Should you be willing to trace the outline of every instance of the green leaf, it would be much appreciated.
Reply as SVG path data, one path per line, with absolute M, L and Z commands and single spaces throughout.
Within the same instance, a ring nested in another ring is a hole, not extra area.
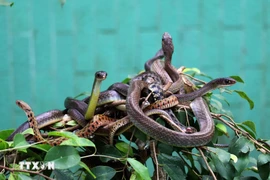
M 219 157 L 220 156 L 215 153 L 210 153 L 213 164 L 215 166 L 216 172 L 218 172 L 223 178 L 228 179 L 233 179 L 234 172 L 231 169 L 229 165 L 229 163 L 224 163 L 224 159 L 223 158 L 219 158 Z M 227 162 L 229 159 L 228 157 Z
M 53 172 L 54 176 L 55 174 L 55 179 L 68 180 L 74 180 L 74 174 L 71 170 L 67 169 L 55 169 Z
M 174 147 L 172 146 L 170 146 L 164 143 L 159 142 L 158 145 L 158 149 L 160 152 L 161 153 L 168 154 L 166 155 L 171 155 L 173 152 L 174 151 Z
M 79 137 L 75 134 L 70 132 L 65 131 L 61 132 L 57 131 L 52 131 L 54 132 L 49 132 L 48 135 L 59 136 L 68 138 L 70 138 L 66 140 L 61 143 L 61 145 L 78 146 L 84 146 L 95 147 L 95 144 L 91 141 L 90 140 L 85 138 Z
M 60 128 L 65 126 L 63 125 L 65 125 L 63 121 L 59 121 L 61 122 L 57 122 L 53 124 L 54 129 L 55 128 Z
M 234 178 L 233 180 L 239 180 L 237 179 L 244 180 L 260 180 L 256 177 L 252 176 L 247 176 L 245 177 L 238 177 L 238 179 Z
M 221 102 L 217 100 L 212 98 L 211 101 L 211 106 L 214 107 L 217 112 L 220 112 L 223 108 L 222 107 L 222 103 Z
M 67 122 L 66 125 L 70 126 L 74 126 L 78 124 L 77 123 L 75 120 L 71 120 Z
M 25 180 L 32 180 L 32 178 L 28 175 L 22 174 L 24 173 L 19 173 L 18 176 L 20 179 Z
M 212 96 L 217 98 L 218 99 L 222 100 L 223 101 L 229 106 L 230 106 L 229 102 L 227 101 L 225 97 L 220 94 L 212 94 Z
M 8 148 L 9 146 L 9 144 L 5 141 L 2 139 L 0 139 L 0 150 L 3 150 Z
M 76 99 L 81 96 L 90 96 L 91 94 L 91 92 L 84 92 L 82 93 L 81 93 L 74 97 L 74 99 Z
M 218 123 L 217 122 L 216 127 L 218 130 L 219 131 L 226 135 L 226 136 L 230 136 L 228 134 L 227 128 L 224 124 Z
M 16 134 L 14 137 L 14 148 L 20 150 L 18 151 L 26 152 L 26 149 L 30 146 L 28 142 L 26 141 L 24 136 L 21 134 Z
M 260 166 L 270 162 L 270 154 L 260 154 L 258 157 L 258 161 L 257 162 L 258 166 Z
M 134 170 L 131 175 L 130 180 L 144 180 L 142 179 L 141 178 L 138 174 L 138 172 L 137 174 Z
M 189 72 L 193 72 L 197 74 L 200 74 L 202 72 L 197 68 L 185 68 L 183 71 L 183 73 Z
M 133 150 L 131 146 L 125 142 L 118 142 L 120 143 L 116 143 L 115 146 L 117 149 L 124 153 L 130 155 L 128 156 L 133 156 Z
M 14 173 L 10 173 L 10 175 L 8 179 L 9 180 L 16 180 L 17 179 L 16 176 L 18 176 Z
M 247 132 L 254 138 L 256 139 L 256 134 L 247 127 L 241 123 L 237 123 L 237 127 L 238 126 Z
M 15 131 L 13 129 L 10 129 L 6 130 L 0 131 L 0 139 L 6 140 L 12 133 L 13 132 Z
M 254 150 L 254 148 L 255 148 L 253 143 L 249 140 L 242 136 L 238 137 L 240 138 L 235 137 L 232 142 L 231 142 L 228 150 L 229 152 L 238 156 L 242 153 L 249 153 L 249 152 Z
M 141 131 L 137 130 L 136 132 L 135 130 L 134 136 L 140 140 L 144 142 L 147 141 L 147 135 Z
M 68 138 L 75 139 L 78 137 L 77 135 L 71 132 L 65 131 L 59 132 L 61 131 L 50 131 L 52 132 L 48 132 L 48 136 L 59 136 Z
M 91 171 L 88 167 L 84 162 L 80 161 L 79 165 L 85 169 L 92 177 L 96 179 L 96 177 Z
M 114 147 L 109 145 L 104 145 L 106 146 L 102 146 L 102 147 L 98 149 L 101 149 L 100 152 L 102 155 L 110 156 L 114 158 L 121 158 L 122 156 L 122 155 L 119 150 Z M 107 162 L 113 159 L 111 158 L 106 157 L 102 157 L 100 158 L 102 162 Z
M 5 176 L 1 171 L 0 176 L 0 180 L 6 180 L 6 177 Z
M 79 164 L 80 160 L 80 157 L 77 150 L 74 147 L 70 146 L 55 146 L 50 149 L 45 156 L 44 161 L 54 163 L 55 170 L 56 169 L 66 169 L 74 166 Z
M 230 154 L 230 159 L 232 159 L 235 164 L 238 160 L 237 156 L 233 154 Z
M 218 157 L 221 162 L 227 164 L 225 163 L 229 163 L 231 154 L 226 151 L 219 148 L 215 148 L 209 147 L 207 148 L 209 149 L 211 153 L 216 153 L 214 154 L 219 156 Z
M 254 102 L 248 97 L 246 93 L 242 91 L 234 90 L 234 92 L 236 92 L 239 96 L 248 101 L 250 108 L 251 109 L 255 108 L 254 107 Z
M 68 139 L 62 142 L 60 145 L 63 145 L 76 146 L 86 147 L 85 146 L 91 147 L 95 147 L 95 144 L 91 141 L 90 140 L 85 138 L 78 137 L 74 139 Z
M 129 77 L 127 78 L 126 78 L 121 82 L 125 84 L 129 82 L 131 78 Z
M 34 135 L 34 132 L 32 128 L 27 128 L 29 129 L 24 130 L 21 134 L 25 135 L 28 134 Z
M 256 129 L 255 125 L 253 121 L 245 121 L 241 123 L 245 125 L 248 127 L 256 134 Z
M 93 180 L 105 180 L 109 179 L 108 180 L 113 178 L 116 173 L 115 169 L 112 168 L 108 166 L 97 166 L 91 169 L 91 170 L 94 175 L 95 173 L 96 178 L 93 178 L 93 176 L 89 176 L 89 174 L 86 178 L 86 179 Z
M 191 72 L 192 73 L 191 76 L 195 76 L 196 74 L 202 76 L 206 77 L 210 79 L 211 79 L 213 78 L 203 73 L 197 68 L 185 68 L 183 71 L 183 73 Z
M 1 171 L 0 174 L 0 180 L 6 180 L 5 176 Z
M 258 157 L 257 165 L 258 171 L 258 172 L 260 176 L 263 180 L 265 179 L 265 180 L 270 178 L 270 170 L 269 172 L 270 166 L 270 154 L 260 154 Z
M 36 144 L 30 147 L 35 148 L 45 152 L 49 152 L 47 151 L 52 147 L 48 144 Z
M 147 180 L 151 180 L 148 170 L 145 166 L 138 161 L 132 158 L 127 158 L 127 160 L 132 167 L 139 175 L 142 179 Z
M 237 156 L 238 160 L 237 162 L 233 164 L 238 173 L 240 174 L 248 167 L 249 161 L 249 154 L 245 153 L 247 154 L 242 153 Z
M 243 83 L 244 83 L 243 79 L 239 76 L 229 76 L 238 82 Z
M 159 166 L 160 164 L 172 180 L 186 179 L 187 175 L 186 176 L 185 170 L 183 165 L 184 163 L 180 157 L 175 156 L 171 156 L 164 154 L 160 154 L 158 157 Z

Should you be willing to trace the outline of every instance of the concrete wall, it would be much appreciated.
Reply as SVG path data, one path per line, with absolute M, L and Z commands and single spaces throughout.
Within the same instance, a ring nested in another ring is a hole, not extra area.
M 240 75 L 244 80 L 246 84 L 239 84 L 231 88 L 244 91 L 255 101 L 255 109 L 249 110 L 249 104 L 235 94 L 227 96 L 231 103 L 231 110 L 237 122 L 251 120 L 256 123 L 259 135 L 269 138 L 270 99 L 268 94 L 270 90 L 269 72 L 270 68 L 270 0 L 210 0 L 206 1 L 194 0 L 168 0 L 128 1 L 124 0 L 110 1 L 101 0 L 97 1 L 84 0 L 78 1 L 68 0 L 62 8 L 59 1 L 53 0 L 40 1 L 30 0 L 14 0 L 14 7 L 0 7 L 0 55 L 1 59 L 0 72 L 0 87 L 1 96 L 0 101 L 1 129 L 14 128 L 26 120 L 24 113 L 15 104 L 15 99 L 21 99 L 29 103 L 33 108 L 36 114 L 55 108 L 63 109 L 63 104 L 65 97 L 69 96 L 73 97 L 82 92 L 91 90 L 94 73 L 98 70 L 106 70 L 109 75 L 103 86 L 103 90 L 114 82 L 123 80 L 127 75 L 132 75 L 143 69 L 144 62 L 155 54 L 161 46 L 161 35 L 167 30 L 173 37 L 175 48 L 173 59 L 173 66 L 197 67 L 203 72 L 213 77 Z

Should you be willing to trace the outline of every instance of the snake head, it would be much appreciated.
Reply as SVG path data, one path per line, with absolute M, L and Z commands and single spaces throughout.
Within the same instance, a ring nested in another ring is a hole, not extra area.
M 225 84 L 230 85 L 232 85 L 236 83 L 236 82 L 237 81 L 232 78 L 226 78 L 224 79 L 225 83 Z
M 236 83 L 236 79 L 235 81 L 234 79 L 229 77 L 224 77 L 226 78 L 219 78 L 212 80 L 213 84 L 214 84 L 218 87 L 222 87 L 231 86 L 235 84 Z
M 103 71 L 97 71 L 95 74 L 95 78 L 98 80 L 105 80 L 107 76 L 107 72 Z
M 172 55 L 174 50 L 174 46 L 173 44 L 171 35 L 167 32 L 165 32 L 162 36 L 162 48 L 165 56 L 167 55 L 171 56 Z

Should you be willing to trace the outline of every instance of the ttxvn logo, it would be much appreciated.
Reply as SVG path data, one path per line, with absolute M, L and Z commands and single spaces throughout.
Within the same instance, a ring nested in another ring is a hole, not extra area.
M 20 163 L 19 161 L 20 169 L 24 170 L 22 169 L 31 170 L 46 170 L 44 169 L 50 170 L 54 170 L 54 162 L 41 162 L 35 161 L 37 162 L 33 161 L 21 161 Z

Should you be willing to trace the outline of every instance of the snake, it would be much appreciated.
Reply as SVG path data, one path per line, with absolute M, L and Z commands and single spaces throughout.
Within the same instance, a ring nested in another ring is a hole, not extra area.
M 35 117 L 38 125 L 38 129 L 40 129 L 49 125 L 53 124 L 62 120 L 65 114 L 64 114 L 62 110 L 50 110 Z M 29 123 L 30 122 L 26 121 L 15 130 L 6 140 L 8 141 L 12 141 L 15 135 L 22 132 L 27 129 L 30 128 Z
M 125 117 L 107 125 L 103 127 L 101 134 L 99 131 L 98 133 L 102 135 L 109 135 L 109 141 L 112 146 L 113 143 L 113 137 L 114 137 L 116 132 L 119 132 L 116 134 L 120 134 L 128 129 L 133 126 L 133 125 L 130 120 L 129 116 L 125 116 Z M 157 115 L 158 115 L 164 119 L 168 124 L 172 126 L 172 128 L 178 131 L 182 131 L 183 130 L 178 127 L 180 126 L 175 125 L 175 123 L 171 120 L 171 116 L 165 111 L 161 109 L 152 109 L 145 112 L 144 112 L 146 116 Z
M 153 72 L 157 73 L 161 78 L 163 82 L 163 84 L 168 86 L 168 91 L 172 93 L 175 93 L 179 91 L 182 86 L 183 88 L 183 82 L 182 78 L 178 73 L 176 69 L 171 65 L 172 57 L 174 51 L 174 47 L 171 35 L 167 32 L 165 32 L 162 36 L 162 48 L 163 56 L 165 56 L 165 60 L 163 63 L 160 59 L 156 58 L 161 56 L 154 57 L 153 59 L 148 60 L 145 64 L 146 69 Z
M 161 61 L 161 60 L 157 58 L 162 56 L 160 54 L 159 56 L 160 50 L 158 52 L 154 57 L 145 63 L 145 66 L 148 71 L 153 71 L 157 73 L 161 78 L 165 87 L 161 88 L 159 84 L 155 83 L 148 86 L 148 90 L 149 88 L 153 93 L 154 91 L 153 97 L 157 100 L 163 99 L 165 94 L 167 89 L 170 92 L 174 93 L 180 90 L 181 87 L 183 87 L 183 83 L 182 78 L 178 73 L 176 69 L 171 65 L 172 57 L 174 51 L 174 47 L 171 35 L 167 32 L 165 32 L 162 36 L 162 52 L 164 57 L 165 55 L 165 60 L 163 65 Z M 171 109 L 166 109 L 165 111 L 169 114 L 170 114 L 171 118 L 177 126 L 178 125 L 183 131 L 187 128 L 182 124 L 178 120 Z M 165 92 L 162 92 L 163 89 Z
M 170 98 L 174 97 L 179 102 L 193 100 L 195 101 L 196 110 L 195 115 L 199 123 L 200 131 L 190 134 L 186 134 L 181 132 L 177 132 L 167 128 L 161 125 L 145 115 L 143 111 L 139 105 L 139 100 L 141 96 L 141 91 L 149 86 L 146 82 L 140 80 L 132 81 L 129 88 L 128 93 L 126 106 L 128 114 L 132 123 L 139 129 L 146 134 L 155 139 L 162 142 L 173 146 L 182 147 L 195 147 L 204 145 L 211 141 L 212 137 L 214 133 L 214 123 L 211 117 L 208 107 L 204 105 L 203 100 L 201 102 L 195 99 L 202 96 L 206 93 L 216 88 L 233 85 L 237 82 L 231 78 L 219 78 L 214 80 L 213 80 L 206 84 L 200 89 L 188 94 L 180 95 L 176 94 L 171 96 Z M 168 107 L 166 99 L 158 102 Z M 198 108 L 201 106 L 202 108 Z
M 35 117 L 34 113 L 31 108 L 28 104 L 21 100 L 17 100 L 16 103 L 25 113 L 28 118 L 29 126 L 29 127 L 33 129 L 34 133 L 34 135 L 38 141 L 44 141 L 44 139 L 41 134 L 38 128 L 38 125 L 36 120 Z
M 151 71 L 151 67 L 154 61 L 157 61 L 155 60 L 160 59 L 164 57 L 164 53 L 162 47 L 161 49 L 157 51 L 155 55 L 150 59 L 147 61 L 146 62 L 144 65 L 145 69 L 145 71 Z
M 91 120 L 94 115 L 96 107 L 100 93 L 100 89 L 101 83 L 107 76 L 107 73 L 104 71 L 97 71 L 95 75 L 95 79 L 93 83 L 93 86 L 90 99 L 89 101 L 87 110 L 84 116 L 86 120 Z
M 35 117 L 34 113 L 29 105 L 25 102 L 21 100 L 17 100 L 16 103 L 25 113 L 28 118 L 29 126 L 29 127 L 33 129 L 34 133 L 34 135 L 39 142 L 50 144 L 50 145 L 55 146 L 60 144 L 64 141 L 68 139 L 64 137 L 60 137 L 55 139 L 48 139 L 48 140 L 43 138 L 39 130 Z M 82 129 L 76 132 L 76 135 L 80 137 L 84 137 L 87 138 L 95 132 L 99 127 L 104 126 L 115 121 L 115 119 L 102 115 L 95 115 L 91 121 Z
M 231 86 L 237 82 L 232 78 L 228 77 L 223 77 L 225 78 L 218 78 L 214 79 L 206 84 L 201 88 L 192 92 L 185 94 L 174 94 L 166 98 L 157 101 L 145 108 L 145 110 L 147 110 L 155 108 L 162 109 L 166 109 L 176 105 L 179 103 L 183 102 L 190 101 L 196 98 L 196 97 L 203 96 L 210 91 L 215 89 L 224 87 Z

